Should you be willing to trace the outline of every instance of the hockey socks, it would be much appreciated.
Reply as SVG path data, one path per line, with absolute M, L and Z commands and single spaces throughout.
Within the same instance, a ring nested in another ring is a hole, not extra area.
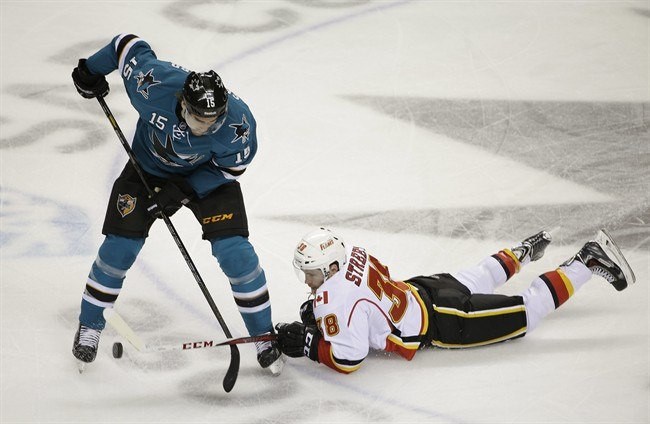
M 512 253 L 508 249 L 500 251 L 496 254 L 486 258 L 477 265 L 452 274 L 454 277 L 469 289 L 471 293 L 475 294 L 479 293 L 488 294 L 494 293 L 497 288 L 506 283 L 519 269 L 519 263 Z
M 246 327 L 250 335 L 258 335 L 272 331 L 273 327 L 271 317 L 271 304 L 264 272 L 260 265 L 256 253 L 247 238 L 238 236 L 211 240 L 213 254 L 217 259 L 222 270 L 229 280 L 234 298 Z
M 590 270 L 580 262 L 575 262 L 567 266 L 562 266 L 555 270 L 543 274 L 534 280 L 531 285 L 522 295 L 526 309 L 528 324 L 528 332 L 536 328 L 544 317 L 562 305 L 590 279 L 592 274 Z
M 132 239 L 108 234 L 99 249 L 98 255 L 91 268 L 82 297 L 81 310 L 79 319 L 82 324 L 93 329 L 102 330 L 106 324 L 102 313 L 105 308 L 112 308 L 120 292 L 127 272 L 133 264 L 144 243 L 144 239 Z
M 509 279 L 520 270 L 521 266 L 519 261 L 512 251 L 508 249 L 504 249 L 493 255 L 491 257 L 495 259 L 499 264 L 503 270 L 506 276 L 506 281 Z

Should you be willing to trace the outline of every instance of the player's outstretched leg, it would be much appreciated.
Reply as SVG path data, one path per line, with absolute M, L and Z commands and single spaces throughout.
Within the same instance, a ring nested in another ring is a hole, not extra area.
M 504 249 L 486 258 L 477 265 L 452 274 L 457 279 L 464 285 L 474 294 L 481 293 L 486 294 L 493 293 L 496 289 L 504 284 L 518 272 L 522 266 L 539 259 L 543 256 L 546 248 L 551 242 L 551 237 L 549 233 L 545 231 L 541 232 L 526 238 L 511 249 Z
M 555 270 L 544 273 L 534 280 L 529 288 L 522 295 L 525 305 L 529 332 L 536 328 L 543 318 L 562 305 L 572 297 L 594 274 L 603 277 L 618 290 L 622 290 L 635 281 L 634 274 L 619 249 L 605 230 L 600 230 L 595 240 L 587 242 L 578 253 L 562 264 Z
M 595 240 L 587 242 L 578 253 L 562 265 L 569 265 L 575 261 L 581 262 L 595 275 L 602 277 L 610 283 L 616 290 L 620 291 L 624 290 L 627 286 L 635 282 L 635 275 L 621 251 L 606 230 L 602 229 L 598 233 Z
M 72 354 L 80 361 L 87 363 L 93 362 L 96 356 L 101 332 L 101 330 L 92 329 L 81 324 L 80 323 L 74 339 Z
M 552 239 L 550 234 L 546 231 L 542 231 L 525 239 L 519 244 L 511 249 L 512 253 L 517 257 L 521 265 L 525 265 L 533 261 L 537 261 L 544 255 L 546 247 L 551 243 Z

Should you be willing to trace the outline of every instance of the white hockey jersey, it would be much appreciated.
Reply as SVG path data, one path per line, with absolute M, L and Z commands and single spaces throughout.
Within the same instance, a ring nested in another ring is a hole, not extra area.
M 413 358 L 420 344 L 420 335 L 426 334 L 428 327 L 428 318 L 426 309 L 415 287 L 403 282 L 391 280 L 388 268 L 366 252 L 364 248 L 356 246 L 350 246 L 346 249 L 347 261 L 342 268 L 317 289 L 313 302 L 315 319 L 322 336 L 318 346 L 318 358 L 320 362 L 339 372 L 348 373 L 357 370 L 370 349 L 393 351 L 409 360 Z

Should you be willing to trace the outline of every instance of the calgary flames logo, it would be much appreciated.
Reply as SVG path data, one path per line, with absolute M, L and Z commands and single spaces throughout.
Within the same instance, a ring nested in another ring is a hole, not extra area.
M 334 244 L 334 240 L 330 238 L 325 242 L 320 244 L 320 247 L 321 251 L 326 249 Z

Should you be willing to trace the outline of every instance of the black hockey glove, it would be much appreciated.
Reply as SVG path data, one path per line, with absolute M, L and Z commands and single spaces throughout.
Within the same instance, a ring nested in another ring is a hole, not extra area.
M 313 299 L 309 299 L 302 304 L 300 308 L 300 315 L 302 323 L 309 326 L 315 326 L 316 322 L 313 310 Z
M 91 74 L 86 65 L 86 59 L 79 59 L 78 66 L 72 71 L 72 79 L 77 90 L 82 97 L 89 99 L 97 97 L 105 97 L 109 92 L 109 85 L 104 75 L 98 74 Z
M 321 336 L 318 330 L 315 326 L 306 326 L 300 322 L 296 321 L 292 323 L 279 323 L 275 326 L 278 336 L 278 343 L 281 351 L 288 356 L 296 358 L 306 356 L 313 360 L 318 361 L 318 344 Z
M 163 212 L 168 216 L 172 215 L 182 206 L 190 202 L 190 197 L 181 190 L 177 185 L 170 181 L 169 180 L 162 189 L 156 187 L 154 195 L 152 198 L 148 199 L 147 212 L 155 218 L 163 218 L 159 213 Z

